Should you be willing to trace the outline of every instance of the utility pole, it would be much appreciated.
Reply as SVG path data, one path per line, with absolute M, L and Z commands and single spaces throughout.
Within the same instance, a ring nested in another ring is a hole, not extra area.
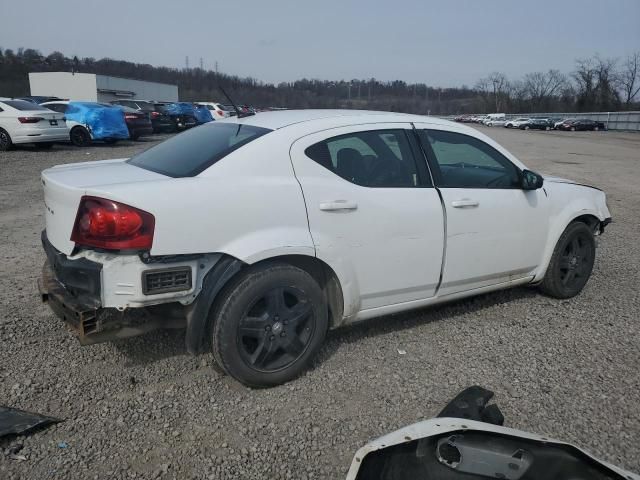
M 361 85 L 359 81 L 358 86 L 358 100 L 360 100 L 361 96 Z
M 185 59 L 185 62 L 186 70 L 190 69 L 189 68 L 189 56 L 187 55 Z
M 203 59 L 204 58 L 200 57 L 200 69 L 203 70 L 204 70 L 203 65 Z
M 349 82 L 348 87 L 348 101 L 351 101 L 351 82 Z
M 499 80 L 495 79 L 493 81 L 494 92 L 495 102 L 495 113 L 498 113 L 499 104 L 498 103 L 498 96 L 497 87 L 498 81 Z
M 215 64 L 215 70 L 217 76 L 218 74 L 218 62 L 216 59 Z

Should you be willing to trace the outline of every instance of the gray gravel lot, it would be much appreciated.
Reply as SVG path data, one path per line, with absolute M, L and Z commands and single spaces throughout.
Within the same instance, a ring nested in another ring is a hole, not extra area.
M 609 461 L 640 473 L 640 352 L 639 348 L 640 276 L 640 135 L 611 132 L 531 132 L 479 127 L 534 169 L 596 185 L 606 190 L 614 221 L 600 242 L 594 274 L 582 295 L 567 301 L 553 300 L 526 288 L 485 295 L 446 306 L 415 311 L 332 332 L 314 368 L 295 382 L 268 390 L 249 390 L 213 371 L 211 355 L 187 356 L 182 333 L 160 332 L 117 343 L 82 347 L 38 298 L 36 283 L 44 257 L 38 239 L 44 223 L 38 172 L 54 164 L 131 156 L 152 141 L 81 149 L 58 145 L 49 153 L 27 148 L 0 154 L 0 404 L 65 418 L 65 422 L 22 439 L 0 440 L 0 479 L 178 478 L 225 478 L 343 479 L 356 449 L 371 439 L 413 422 L 434 416 L 460 389 L 477 383 L 495 391 L 510 426 L 573 441 Z M 22 441 L 27 461 L 10 460 L 1 450 Z

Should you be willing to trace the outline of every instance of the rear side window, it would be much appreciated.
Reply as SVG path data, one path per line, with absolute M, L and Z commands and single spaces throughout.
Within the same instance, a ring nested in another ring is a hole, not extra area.
M 415 187 L 419 186 L 418 172 L 412 147 L 406 132 L 402 129 L 357 132 L 333 137 L 308 147 L 304 152 L 307 156 L 332 172 L 348 181 L 361 186 L 382 188 L 399 187 Z
M 186 131 L 167 140 L 131 158 L 127 163 L 171 177 L 188 177 L 197 175 L 230 153 L 267 133 L 271 130 L 254 126 L 230 123 L 211 123 Z
M 21 111 L 31 111 L 44 110 L 48 110 L 47 108 L 37 104 L 30 102 L 22 100 L 7 100 L 3 102 L 9 106 Z

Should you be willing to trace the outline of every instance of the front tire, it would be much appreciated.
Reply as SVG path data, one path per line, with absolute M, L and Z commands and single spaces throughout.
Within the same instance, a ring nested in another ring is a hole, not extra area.
M 592 230 L 585 224 L 581 222 L 574 222 L 567 227 L 559 239 L 553 253 L 545 276 L 540 286 L 541 290 L 546 294 L 553 297 L 563 299 L 570 298 L 580 293 L 586 284 L 591 274 L 595 260 L 595 240 Z
M 10 136 L 6 130 L 0 128 L 0 151 L 7 151 L 11 149 L 13 145 L 13 143 Z
M 90 145 L 92 141 L 91 137 L 89 133 L 85 128 L 81 127 L 74 127 L 70 133 L 70 139 L 72 144 L 79 147 L 86 147 Z
M 269 387 L 281 384 L 296 378 L 306 369 L 321 347 L 328 328 L 328 311 L 324 293 L 316 281 L 305 271 L 287 264 L 269 263 L 250 268 L 221 294 L 221 302 L 213 311 L 209 321 L 213 323 L 212 334 L 212 343 L 215 360 L 225 372 L 248 387 Z

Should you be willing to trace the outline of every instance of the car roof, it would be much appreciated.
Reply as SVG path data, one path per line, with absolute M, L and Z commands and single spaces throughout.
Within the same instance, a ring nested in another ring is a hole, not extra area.
M 334 119 L 339 123 L 343 123 L 347 120 L 354 123 L 383 123 L 406 122 L 428 122 L 434 124 L 447 125 L 458 125 L 453 122 L 433 117 L 409 114 L 378 111 L 354 110 L 308 109 L 310 110 L 296 110 L 268 111 L 240 118 L 232 117 L 220 121 L 246 124 L 274 130 L 280 129 L 288 126 L 305 122 Z

